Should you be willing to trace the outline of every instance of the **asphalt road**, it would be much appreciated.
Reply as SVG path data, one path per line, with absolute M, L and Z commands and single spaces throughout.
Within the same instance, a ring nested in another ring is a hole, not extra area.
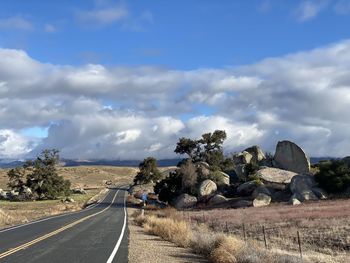
M 100 263 L 123 262 L 128 262 L 128 232 L 126 214 L 125 201 L 126 189 L 116 188 L 110 190 L 104 199 L 99 204 L 81 211 L 48 218 L 31 223 L 3 230 L 0 230 L 0 262 L 13 263 L 19 263 L 23 262 L 28 263 L 56 263 L 60 262 L 69 263 L 79 262 L 90 263 L 96 262 Z

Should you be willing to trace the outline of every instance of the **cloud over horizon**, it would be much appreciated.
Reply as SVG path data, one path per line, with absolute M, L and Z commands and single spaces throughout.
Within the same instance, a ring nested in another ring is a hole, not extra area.
M 175 157 L 173 151 L 179 136 L 197 138 L 203 133 L 221 129 L 227 130 L 228 138 L 224 145 L 227 152 L 237 151 L 254 144 L 259 144 L 267 151 L 273 151 L 278 140 L 287 139 L 297 142 L 310 156 L 344 156 L 349 154 L 350 142 L 350 117 L 348 113 L 350 102 L 350 39 L 327 46 L 274 58 L 268 58 L 253 64 L 230 68 L 201 68 L 193 70 L 180 70 L 149 66 L 130 67 L 89 64 L 78 66 L 43 63 L 31 57 L 24 50 L 0 49 L 0 147 L 0 158 L 9 158 L 30 156 L 47 147 L 59 148 L 64 158 L 140 159 L 150 155 L 160 158 Z M 32 127 L 48 127 L 48 137 L 32 139 L 21 132 Z

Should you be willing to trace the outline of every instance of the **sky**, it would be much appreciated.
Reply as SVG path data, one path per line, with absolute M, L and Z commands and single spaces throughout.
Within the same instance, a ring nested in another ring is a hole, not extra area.
M 174 1 L 154 0 L 150 1 L 132 0 L 54 0 L 50 1 L 32 0 L 0 0 L 0 159 L 20 159 L 29 158 L 46 148 L 58 148 L 63 158 L 84 159 L 140 159 L 150 156 L 163 159 L 175 157 L 174 149 L 179 137 L 199 138 L 201 134 L 219 129 L 225 130 L 228 137 L 224 145 L 225 153 L 235 152 L 256 144 L 268 152 L 274 152 L 278 140 L 293 140 L 312 157 L 329 156 L 338 157 L 350 155 L 350 29 L 350 0 L 182 0 Z

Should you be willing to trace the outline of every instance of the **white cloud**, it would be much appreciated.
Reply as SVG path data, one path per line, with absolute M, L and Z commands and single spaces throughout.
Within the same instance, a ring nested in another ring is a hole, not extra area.
M 17 158 L 22 156 L 27 153 L 29 153 L 32 149 L 31 142 L 27 139 L 11 130 L 3 129 L 1 130 L 0 131 L 0 158 Z
M 129 16 L 129 12 L 128 11 L 125 7 L 121 6 L 114 6 L 112 7 L 106 7 L 98 9 L 87 11 L 81 11 L 77 13 L 77 17 L 79 21 L 85 24 L 92 25 L 108 25 L 117 22 L 119 22 L 125 19 Z
M 6 29 L 10 30 L 12 29 L 21 30 L 25 30 L 25 31 L 29 30 L 33 30 L 34 28 L 31 22 L 28 20 L 20 16 L 15 16 L 11 17 L 5 18 L 0 19 L 0 29 Z
M 316 17 L 320 12 L 324 10 L 324 8 L 328 6 L 328 1 L 326 0 L 305 0 L 307 1 L 302 1 L 298 7 L 295 12 L 297 18 L 300 22 L 304 22 L 312 19 Z
M 229 136 L 224 146 L 227 151 L 235 151 L 254 144 L 260 144 L 266 151 L 273 151 L 277 141 L 281 139 L 290 139 L 301 145 L 310 155 L 317 156 L 327 155 L 340 156 L 348 155 L 350 147 L 350 117 L 348 110 L 350 103 L 350 39 L 316 49 L 276 58 L 269 58 L 254 64 L 234 68 L 216 69 L 201 69 L 184 71 L 153 67 L 114 67 L 92 64 L 82 66 L 56 65 L 42 63 L 32 58 L 24 51 L 0 48 L 0 129 L 12 132 L 12 137 L 19 136 L 19 147 L 13 150 L 8 143 L 0 149 L 0 156 L 22 156 L 34 147 L 34 153 L 43 148 L 52 147 L 61 149 L 62 156 L 72 158 L 106 158 L 139 159 L 151 155 L 164 158 L 174 157 L 173 151 L 178 138 L 183 136 L 197 138 L 203 133 L 225 128 Z M 19 134 L 23 129 L 34 127 L 49 127 L 48 135 L 37 147 L 27 138 Z M 209 107 L 212 113 L 203 114 Z

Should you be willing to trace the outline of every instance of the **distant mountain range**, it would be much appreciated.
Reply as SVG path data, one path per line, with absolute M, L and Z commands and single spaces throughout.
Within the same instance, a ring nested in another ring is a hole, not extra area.
M 65 167 L 84 166 L 91 166 L 100 165 L 111 166 L 132 167 L 138 167 L 141 160 L 79 160 L 65 159 L 61 159 L 61 165 Z M 25 161 L 23 160 L 12 160 L 0 159 L 0 168 L 12 168 L 17 167 L 23 165 Z M 181 159 L 163 159 L 157 161 L 159 167 L 176 166 Z

